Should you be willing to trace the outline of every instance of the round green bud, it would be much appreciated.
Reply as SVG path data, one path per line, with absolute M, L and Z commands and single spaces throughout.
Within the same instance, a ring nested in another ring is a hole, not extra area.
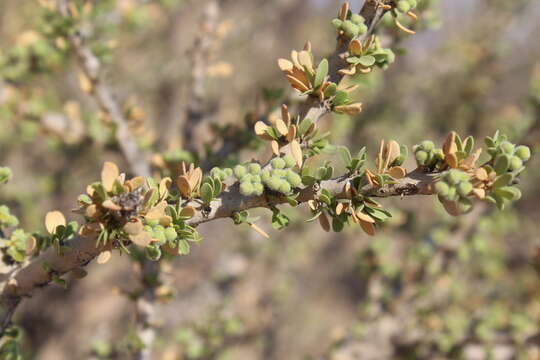
M 521 145 L 517 147 L 515 151 L 515 155 L 519 157 L 522 161 L 527 161 L 529 160 L 531 156 L 531 152 L 529 147 L 522 145 Z
M 277 157 L 279 158 L 274 158 L 271 162 L 272 167 L 275 169 L 283 169 L 285 166 L 285 161 L 281 158 Z
M 251 182 L 253 178 L 253 175 L 252 175 L 248 173 L 249 174 L 245 174 L 240 180 L 242 182 Z
M 226 168 L 223 170 L 227 178 L 228 177 L 229 177 L 233 175 L 233 170 L 230 168 Z
M 271 172 L 268 170 L 264 170 L 261 174 L 261 180 L 265 183 L 266 183 L 270 180 L 271 176 Z
M 361 23 L 361 24 L 356 25 L 358 26 L 358 33 L 361 34 L 365 34 L 368 30 L 368 28 L 366 24 Z
M 172 241 L 176 239 L 178 235 L 175 229 L 172 226 L 165 229 L 165 236 L 167 241 Z
M 147 218 L 146 223 L 152 227 L 157 225 L 159 224 L 159 220 L 155 219 L 148 219 Z
M 433 156 L 436 158 L 441 160 L 444 159 L 444 153 L 442 149 L 434 149 L 433 152 Z
M 210 170 L 210 173 L 212 177 L 216 177 L 219 178 L 222 171 L 219 167 L 215 167 Z
M 14 227 L 19 225 L 19 221 L 17 217 L 13 215 L 10 215 L 6 218 L 5 223 L 6 227 Z
M 237 179 L 242 179 L 242 178 L 247 172 L 246 168 L 245 167 L 241 165 L 236 165 L 234 169 L 234 175 L 235 175 Z
M 262 195 L 264 191 L 264 187 L 263 184 L 259 183 L 255 183 L 254 185 L 253 183 L 254 193 L 256 195 Z
M 427 141 L 423 141 L 421 144 L 422 149 L 427 152 L 431 152 L 435 147 L 434 143 L 432 141 L 426 140 Z
M 449 184 L 454 185 L 455 185 L 464 180 L 463 173 L 464 172 L 454 169 L 452 169 L 447 173 L 446 178 Z
M 279 177 L 275 176 L 272 176 L 266 184 L 271 190 L 275 191 L 279 191 L 280 186 L 282 181 Z
M 513 144 L 507 141 L 503 141 L 500 145 L 500 149 L 506 154 L 513 154 L 515 148 Z
M 457 199 L 457 191 L 455 187 L 449 187 L 448 194 L 447 192 L 446 199 L 450 200 L 454 200 Z
M 302 181 L 301 176 L 291 170 L 289 170 L 286 175 L 286 178 L 289 184 L 293 187 L 297 187 L 301 185 Z
M 359 33 L 359 27 L 351 21 L 349 20 L 347 20 L 343 22 L 342 26 L 343 32 L 344 30 L 346 36 L 350 38 L 355 38 Z
M 279 188 L 279 192 L 280 192 L 286 195 L 290 193 L 291 191 L 291 185 L 286 181 L 282 180 Z
M 467 198 L 460 198 L 457 203 L 457 207 L 459 212 L 462 213 L 466 213 L 470 211 L 472 209 L 473 205 L 471 200 Z
M 406 13 L 411 10 L 411 6 L 407 0 L 399 0 L 397 4 L 397 8 L 400 12 L 404 13 Z
M 152 227 L 149 225 L 145 225 L 143 228 L 144 231 L 150 234 L 153 232 Z
M 425 165 L 427 161 L 429 156 L 428 153 L 422 150 L 415 152 L 415 157 L 419 165 Z
M 516 171 L 522 168 L 523 166 L 523 162 L 520 157 L 516 156 L 513 156 L 510 161 L 510 170 L 515 171 Z
M 154 238 L 156 238 L 160 244 L 165 242 L 166 240 L 165 231 L 163 227 L 159 228 L 155 227 L 157 228 L 154 228 Z
M 240 185 L 240 193 L 245 196 L 249 196 L 253 194 L 254 190 L 254 188 L 251 182 L 242 182 Z
M 261 183 L 261 176 L 257 175 L 252 175 L 251 181 L 253 184 L 260 183 Z
M 473 189 L 473 185 L 469 182 L 460 182 L 457 187 L 457 191 L 461 197 L 465 197 L 468 196 Z
M 290 155 L 287 155 L 283 157 L 283 159 L 285 162 L 285 167 L 287 168 L 291 168 L 295 166 L 296 164 L 296 162 L 294 158 Z
M 249 172 L 254 175 L 256 175 L 260 173 L 261 172 L 261 168 L 260 164 L 256 163 L 252 163 L 248 165 L 249 169 Z
M 332 20 L 332 24 L 336 29 L 340 29 L 342 27 L 343 21 L 340 19 L 336 18 Z
M 392 49 L 386 49 L 385 52 L 387 56 L 386 58 L 386 62 L 390 64 L 395 62 L 396 55 L 395 54 Z M 366 27 L 366 32 L 367 30 L 367 25 Z
M 355 13 L 353 14 L 352 15 L 350 20 L 354 23 L 354 24 L 359 25 L 365 22 L 364 18 L 362 16 L 356 13 Z
M 441 196 L 444 197 L 445 197 L 448 195 L 450 187 L 449 188 L 448 184 L 442 181 L 439 181 L 434 185 L 436 193 Z
M 417 0 L 408 0 L 409 4 L 412 10 L 413 9 L 417 7 Z
M 282 169 L 275 169 L 274 171 L 273 169 L 272 176 L 283 177 L 286 175 L 286 170 Z

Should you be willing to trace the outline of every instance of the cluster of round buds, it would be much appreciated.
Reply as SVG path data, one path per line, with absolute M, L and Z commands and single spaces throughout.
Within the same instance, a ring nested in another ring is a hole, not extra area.
M 455 169 L 451 169 L 443 174 L 440 179 L 435 185 L 435 191 L 438 195 L 442 203 L 451 202 L 455 203 L 459 212 L 462 213 L 468 212 L 472 207 L 472 202 L 468 197 L 472 192 L 474 187 L 470 180 L 470 175 L 463 171 Z
M 215 167 L 211 169 L 210 173 L 213 178 L 217 178 L 218 179 L 222 182 L 227 178 L 233 175 L 233 170 L 230 168 L 226 168 L 222 169 L 218 167 Z
M 261 174 L 261 168 L 260 164 L 256 163 L 251 163 L 244 165 L 238 165 L 234 168 L 233 172 L 235 177 L 240 181 L 240 190 L 241 194 L 245 196 L 258 195 L 262 195 L 264 191 L 264 187 L 262 183 Z
M 6 206 L 4 205 L 0 205 L 0 228 L 5 227 L 11 227 L 16 226 L 20 223 L 19 222 L 16 216 L 15 216 L 10 213 L 10 209 Z
M 431 141 L 427 140 L 421 143 L 413 148 L 415 154 L 415 158 L 419 166 L 432 167 L 438 162 L 444 160 L 444 154 L 442 149 L 435 148 L 435 144 Z
M 417 6 L 417 0 L 399 0 L 396 6 L 396 10 L 402 13 L 406 14 L 410 11 L 415 9 Z
M 174 227 L 175 226 L 169 226 L 165 227 L 165 226 L 159 224 L 159 221 L 155 220 L 149 221 L 151 220 L 146 220 L 146 224 L 143 229 L 146 232 L 150 235 L 152 239 L 160 245 L 164 245 L 167 241 L 171 242 L 175 241 L 178 237 L 178 235 Z
M 349 4 L 345 3 L 341 8 L 337 18 L 333 19 L 332 23 L 338 31 L 340 35 L 346 36 L 347 38 L 352 39 L 364 34 L 368 31 L 368 28 L 363 17 L 358 14 L 352 13 L 349 9 Z
M 295 159 L 289 155 L 282 157 L 276 157 L 271 162 L 271 169 L 265 169 L 261 174 L 261 178 L 265 186 L 272 190 L 286 195 L 290 195 L 293 189 L 301 185 L 302 181 L 301 177 L 291 169 L 296 165 Z
M 529 160 L 531 156 L 531 152 L 529 148 L 523 145 L 517 146 L 507 141 L 503 141 L 494 149 L 489 149 L 494 159 L 494 168 L 499 175 L 508 171 L 517 172 L 521 171 L 525 162 Z

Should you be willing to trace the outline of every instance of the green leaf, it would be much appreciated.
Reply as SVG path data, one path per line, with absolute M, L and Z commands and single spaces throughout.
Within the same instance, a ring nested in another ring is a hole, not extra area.
M 333 83 L 331 83 L 326 89 L 324 92 L 325 99 L 331 97 L 335 95 L 337 91 L 337 84 Z
M 466 156 L 470 155 L 474 147 L 474 138 L 471 136 L 470 136 L 466 138 L 464 142 L 464 147 L 463 151 L 468 155 Z
M 182 255 L 186 255 L 190 253 L 190 245 L 188 241 L 181 239 L 178 243 L 178 254 Z
M 333 217 L 332 222 L 332 227 L 334 232 L 341 232 L 344 228 L 344 222 L 338 217 Z
M 505 154 L 506 155 L 501 155 L 497 156 L 497 157 L 494 164 L 494 168 L 497 174 L 499 175 L 503 174 L 507 172 L 510 164 L 510 160 L 511 160 L 510 156 Z
M 202 185 L 200 189 L 200 195 L 201 199 L 205 204 L 209 204 L 212 201 L 213 197 L 214 191 L 212 187 L 209 183 L 206 183 Z
M 374 57 L 370 55 L 365 55 L 361 57 L 360 56 L 359 63 L 365 67 L 370 67 L 374 65 L 376 61 L 375 57 Z
M 325 79 L 328 74 L 328 70 L 329 66 L 328 61 L 327 59 L 323 59 L 320 63 L 317 69 L 315 78 L 314 83 L 314 88 L 317 88 L 321 86 L 325 80 Z
M 511 184 L 513 180 L 513 175 L 509 173 L 506 173 L 506 174 L 499 176 L 494 182 L 492 186 L 493 189 L 502 188 L 500 187 L 506 186 Z
M 350 166 L 352 161 L 352 157 L 350 152 L 348 148 L 344 146 L 338 146 L 338 151 L 341 158 L 341 159 L 346 167 Z
M 348 93 L 344 91 L 337 91 L 335 96 L 332 101 L 332 104 L 335 106 L 340 106 L 349 103 Z
M 272 224 L 273 228 L 277 230 L 281 230 L 286 227 L 290 224 L 290 219 L 284 214 L 278 211 L 273 212 L 272 220 Z
M 298 131 L 300 135 L 304 135 L 309 129 L 313 123 L 312 119 L 306 118 L 299 124 L 298 129 Z

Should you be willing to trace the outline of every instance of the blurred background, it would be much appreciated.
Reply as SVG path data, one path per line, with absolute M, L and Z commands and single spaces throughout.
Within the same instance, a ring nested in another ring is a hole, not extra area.
M 540 159 L 534 156 L 521 179 L 523 198 L 504 212 L 478 205 L 468 216 L 452 219 L 432 197 L 385 200 L 395 218 L 372 239 L 355 226 L 339 234 L 321 232 L 319 225 L 303 222 L 310 214 L 305 208 L 283 210 L 295 221 L 285 232 L 271 229 L 269 212 L 261 211 L 259 225 L 272 235 L 267 240 L 246 227 L 235 227 L 230 220 L 219 220 L 200 227 L 204 240 L 187 255 L 164 264 L 155 359 L 332 359 L 540 359 L 540 264 L 538 226 L 540 219 Z M 294 110 L 299 100 L 288 87 L 275 62 L 310 40 L 319 59 L 332 53 L 336 34 L 330 23 L 341 3 L 335 0 L 91 0 L 98 11 L 80 28 L 105 66 L 105 77 L 123 108 L 139 144 L 163 172 L 180 160 L 203 161 L 207 166 L 257 158 L 271 155 L 247 131 L 258 118 L 274 111 L 285 101 Z M 383 41 L 398 51 L 397 61 L 386 71 L 379 70 L 354 81 L 361 86 L 355 95 L 365 106 L 359 117 L 333 116 L 323 122 L 334 142 L 376 153 L 378 140 L 391 138 L 410 146 L 427 138 L 441 142 L 450 129 L 480 139 L 500 129 L 514 141 L 537 148 L 540 140 L 540 2 L 533 0 L 425 0 L 414 37 L 381 25 Z M 128 169 L 113 137 L 114 127 L 84 90 L 75 61 L 62 42 L 44 36 L 49 21 L 35 0 L 1 0 L 0 5 L 0 165 L 12 167 L 15 179 L 0 190 L 0 203 L 9 205 L 27 231 L 44 231 L 43 216 L 56 208 L 74 220 L 77 195 L 98 178 L 103 161 L 110 160 Z M 130 296 L 139 286 L 128 257 L 116 256 L 106 265 L 91 264 L 86 279 L 70 282 L 68 289 L 50 285 L 25 301 L 15 320 L 24 328 L 27 359 L 54 360 L 91 359 L 126 359 L 133 344 L 134 306 Z M 359 9 L 361 0 L 352 0 L 353 9 Z

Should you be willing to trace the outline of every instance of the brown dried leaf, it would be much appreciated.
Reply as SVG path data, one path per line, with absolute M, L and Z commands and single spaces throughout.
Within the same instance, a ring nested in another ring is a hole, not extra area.
M 310 73 L 314 73 L 312 58 L 310 53 L 304 50 L 305 51 L 301 51 L 298 55 L 298 58 L 301 65 L 307 68 Z
M 360 218 L 360 225 L 362 229 L 363 229 L 365 233 L 371 236 L 374 236 L 375 234 L 375 228 L 373 224 L 374 223 L 371 223 L 363 221 Z
M 290 144 L 291 146 L 291 151 L 292 155 L 296 162 L 299 168 L 301 168 L 303 163 L 303 156 L 301 147 L 299 143 L 295 138 Z
M 305 92 L 309 91 L 309 87 L 308 87 L 301 81 L 295 77 L 291 76 L 292 75 L 288 75 L 286 76 L 290 83 L 292 87 L 301 92 Z
M 358 114 L 361 113 L 362 109 L 362 104 L 360 103 L 356 103 L 354 104 L 337 106 L 333 109 L 338 113 L 342 113 L 353 116 Z
M 318 217 L 320 225 L 325 232 L 329 232 L 330 230 L 330 224 L 328 218 L 324 212 L 323 211 L 319 217 Z
M 160 181 L 159 188 L 160 199 L 163 199 L 167 197 L 169 193 L 169 191 L 168 189 L 171 183 L 172 183 L 172 179 L 169 177 L 165 177 Z
M 276 140 L 272 140 L 271 143 L 272 152 L 273 152 L 275 156 L 280 156 L 280 150 L 279 144 Z
M 450 153 L 446 155 L 445 156 L 445 160 L 448 165 L 452 168 L 458 168 L 459 164 L 457 156 L 455 153 Z
M 297 131 L 297 127 L 294 125 L 290 125 L 288 129 L 288 132 L 286 138 L 287 142 L 290 142 L 296 138 Z
M 266 130 L 267 132 L 268 127 L 265 123 L 261 121 L 257 121 L 254 126 L 254 130 L 256 135 L 260 136 L 265 135 L 267 135 Z
M 303 68 L 299 61 L 298 53 L 296 50 L 292 50 L 291 53 L 291 58 L 294 65 L 294 67 L 295 67 L 300 70 L 303 70 Z
M 146 219 L 154 220 L 158 220 L 165 216 L 165 209 L 167 205 L 167 201 L 161 201 L 149 210 L 147 214 L 145 216 Z
M 276 119 L 276 128 L 279 133 L 283 136 L 286 136 L 288 133 L 288 127 L 285 122 L 281 119 Z
M 389 169 L 387 173 L 392 177 L 395 179 L 401 179 L 405 177 L 406 175 L 406 171 L 403 167 L 397 166 Z
M 137 176 L 125 182 L 125 184 L 129 187 L 129 191 L 132 191 L 142 186 L 145 182 L 145 181 L 144 177 L 138 176 Z
M 386 167 L 388 166 L 399 157 L 401 152 L 399 144 L 395 141 L 391 140 L 387 143 L 386 148 Z
M 100 264 L 104 264 L 110 260 L 112 254 L 111 251 L 107 250 L 105 251 L 103 251 L 97 258 L 97 263 Z
M 286 125 L 289 126 L 291 122 L 290 114 L 288 110 L 288 107 L 284 104 L 282 104 L 281 108 L 281 112 L 282 118 Z
M 475 176 L 478 180 L 483 181 L 487 181 L 489 178 L 488 174 L 485 168 L 477 168 L 475 172 Z
M 101 173 L 101 177 L 102 183 L 106 191 L 111 191 L 113 187 L 115 181 L 118 177 L 120 175 L 119 172 L 117 165 L 111 162 L 105 162 Z
M 356 212 L 356 217 L 357 215 L 358 219 L 364 222 L 371 223 L 375 223 L 375 220 L 369 215 L 361 211 L 357 211 L 359 212 Z
M 282 71 L 287 73 L 292 72 L 293 66 L 294 66 L 292 62 L 286 59 L 281 58 L 279 59 L 278 60 L 278 65 L 279 67 Z
M 129 237 L 132 242 L 141 247 L 145 247 L 149 245 L 152 241 L 151 235 L 144 231 L 143 231 L 139 233 L 140 234 L 129 236 Z
M 335 211 L 337 215 L 340 215 L 343 211 L 345 209 L 345 205 L 342 203 L 338 203 L 336 206 Z
M 485 199 L 486 195 L 486 190 L 484 189 L 478 188 L 474 188 L 472 191 L 472 192 L 477 198 L 481 200 Z
M 51 211 L 46 214 L 45 221 L 45 225 L 47 230 L 50 234 L 54 234 L 56 230 L 57 227 L 61 225 L 65 226 L 66 224 L 66 220 L 64 216 L 61 212 L 57 211 Z
M 136 235 L 140 234 L 143 230 L 143 225 L 142 221 L 138 218 L 134 220 L 129 222 L 128 222 L 124 225 L 123 230 L 129 235 Z
M 85 216 L 91 219 L 94 219 L 98 217 L 99 215 L 99 213 L 95 204 L 91 204 L 93 205 L 89 205 L 85 210 Z
M 346 2 L 341 6 L 339 14 L 339 19 L 343 21 L 345 21 L 346 20 L 349 9 L 349 4 L 350 3 Z
M 190 217 L 190 218 L 194 216 L 196 213 L 196 209 L 191 206 L 185 206 L 180 212 L 180 216 Z
M 179 189 L 183 196 L 187 198 L 190 197 L 192 190 L 189 182 L 186 176 L 182 175 L 176 179 L 176 183 Z
M 362 53 L 362 46 L 361 42 L 358 39 L 352 40 L 349 45 L 349 52 L 355 55 L 358 55 Z
M 453 132 L 450 132 L 445 141 L 443 145 L 443 151 L 445 155 L 452 154 L 453 154 L 458 151 L 457 150 L 457 145 L 455 140 L 457 135 L 456 132 L 452 131 Z

